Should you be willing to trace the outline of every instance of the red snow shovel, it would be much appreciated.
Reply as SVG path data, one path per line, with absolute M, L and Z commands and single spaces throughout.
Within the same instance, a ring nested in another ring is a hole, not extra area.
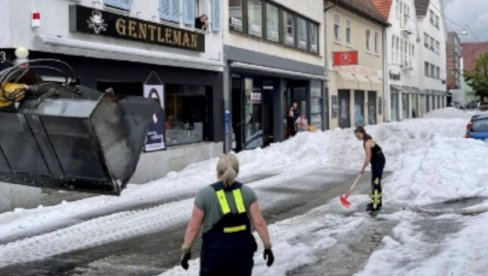
M 348 197 L 352 192 L 355 187 L 361 176 L 361 174 L 359 174 L 356 178 L 355 180 L 345 195 L 340 196 L 340 200 L 343 205 L 347 208 L 350 208 L 351 204 L 347 199 Z

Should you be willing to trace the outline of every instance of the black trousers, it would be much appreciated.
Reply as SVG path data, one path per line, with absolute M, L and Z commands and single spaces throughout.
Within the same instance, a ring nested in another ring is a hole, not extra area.
M 383 153 L 374 158 L 371 163 L 372 167 L 371 191 L 371 200 L 372 210 L 377 210 L 381 209 L 382 205 L 382 190 L 381 183 L 383 171 L 385 164 L 385 159 Z
M 253 257 L 257 247 L 256 241 L 250 233 L 236 234 L 212 234 L 208 233 L 204 235 L 201 254 L 201 261 L 200 276 L 251 276 L 254 264 Z

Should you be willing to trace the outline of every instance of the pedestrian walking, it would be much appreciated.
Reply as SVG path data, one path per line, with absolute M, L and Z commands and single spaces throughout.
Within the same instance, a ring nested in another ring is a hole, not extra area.
M 365 159 L 360 173 L 362 175 L 370 162 L 372 170 L 371 189 L 371 202 L 367 206 L 366 210 L 370 212 L 374 212 L 379 211 L 382 207 L 382 192 L 381 181 L 384 167 L 386 161 L 382 149 L 366 131 L 362 126 L 356 128 L 355 135 L 358 140 L 363 141 L 363 146 L 365 153 Z
M 267 262 L 268 267 L 272 265 L 274 260 L 270 239 L 266 222 L 262 216 L 255 192 L 247 186 L 235 181 L 239 171 L 239 163 L 237 157 L 231 153 L 220 157 L 217 166 L 217 172 L 218 182 L 203 189 L 197 194 L 191 218 L 187 228 L 182 249 L 181 266 L 187 270 L 189 266 L 188 262 L 191 257 L 191 248 L 201 228 L 203 233 L 203 238 L 200 263 L 200 276 L 250 276 L 254 265 L 253 256 L 257 249 L 257 245 L 251 231 L 251 221 L 264 245 L 263 257 Z

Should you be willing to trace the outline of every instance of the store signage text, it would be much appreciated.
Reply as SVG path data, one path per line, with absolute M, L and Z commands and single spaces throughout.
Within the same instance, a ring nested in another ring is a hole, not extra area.
M 333 52 L 333 56 L 334 66 L 354 65 L 358 65 L 358 52 L 356 51 L 343 51 L 339 52 Z
M 389 77 L 391 80 L 395 80 L 400 81 L 401 79 L 401 75 L 400 73 L 396 74 L 391 71 L 389 71 Z
M 185 49 L 202 52 L 205 52 L 205 34 L 186 30 L 120 15 L 108 12 L 77 5 L 72 5 L 70 8 L 70 31 L 75 32 L 79 32 L 131 40 Z
M 351 65 L 347 66 L 334 66 L 333 68 L 335 71 L 347 73 L 351 73 L 357 75 L 365 76 L 370 77 L 383 78 L 383 71 L 378 69 L 363 66 L 359 65 Z

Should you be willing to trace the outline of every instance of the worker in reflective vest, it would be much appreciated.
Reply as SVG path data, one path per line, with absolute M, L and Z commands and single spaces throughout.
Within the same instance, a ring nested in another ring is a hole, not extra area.
M 187 228 L 182 249 L 181 267 L 188 269 L 191 256 L 191 248 L 200 230 L 204 231 L 200 263 L 200 275 L 218 275 L 247 276 L 251 275 L 254 263 L 253 256 L 257 249 L 257 245 L 251 230 L 251 220 L 264 245 L 264 251 L 263 256 L 269 267 L 273 264 L 274 258 L 271 248 L 271 244 L 266 222 L 262 216 L 255 193 L 251 188 L 235 181 L 239 168 L 239 163 L 235 155 L 230 154 L 220 157 L 217 166 L 217 174 L 220 181 L 203 189 L 197 194 L 191 218 Z

